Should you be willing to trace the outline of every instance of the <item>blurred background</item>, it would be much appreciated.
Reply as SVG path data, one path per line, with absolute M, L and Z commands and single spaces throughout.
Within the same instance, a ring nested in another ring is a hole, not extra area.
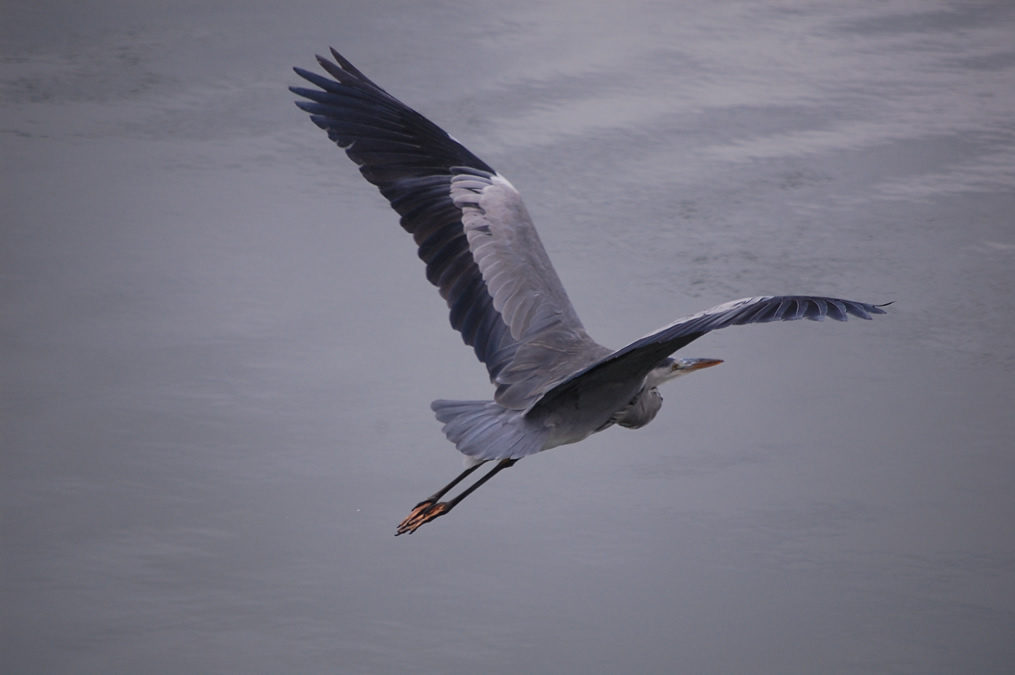
M 1009 2 L 535 2 L 7 2 L 0 9 L 0 565 L 0 669 L 10 673 L 219 672 L 603 672 L 998 672 L 1015 664 L 1015 490 L 1015 5 Z M 287 87 L 333 45 L 380 85 L 442 126 L 519 187 L 575 306 L 593 337 L 616 348 L 680 316 L 747 295 L 806 292 L 894 305 L 878 320 L 749 326 L 712 333 L 681 354 L 726 359 L 723 366 L 670 384 L 661 416 L 637 434 L 619 428 L 526 460 L 411 537 L 391 536 L 408 509 L 460 471 L 460 459 L 428 409 L 432 398 L 489 398 L 486 371 L 448 326 L 447 311 L 386 202 L 294 104 Z

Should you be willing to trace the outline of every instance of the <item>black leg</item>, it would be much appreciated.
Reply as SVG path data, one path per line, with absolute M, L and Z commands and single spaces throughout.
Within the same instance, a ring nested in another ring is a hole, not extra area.
M 495 467 L 480 479 L 453 499 L 446 502 L 438 502 L 439 499 L 462 480 L 474 471 L 479 465 L 468 468 L 441 490 L 417 505 L 413 510 L 399 525 L 396 531 L 396 536 L 407 533 L 411 533 L 424 524 L 451 511 L 455 506 L 500 471 L 513 465 L 519 460 L 515 459 L 504 459 L 499 461 Z
M 454 479 L 440 490 L 418 504 L 414 508 L 430 503 L 435 503 L 449 491 L 477 469 L 485 462 L 481 462 L 466 469 L 462 472 Z

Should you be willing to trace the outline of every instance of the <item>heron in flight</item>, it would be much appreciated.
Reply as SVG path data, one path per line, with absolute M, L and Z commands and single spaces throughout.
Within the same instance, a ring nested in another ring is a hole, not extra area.
M 866 320 L 885 311 L 878 306 L 849 300 L 812 296 L 764 296 L 736 300 L 678 320 L 616 351 L 591 339 L 572 306 L 542 244 L 518 191 L 504 178 L 439 127 L 383 90 L 332 48 L 333 61 L 318 55 L 317 61 L 330 78 L 297 67 L 294 71 L 317 88 L 290 87 L 302 99 L 295 102 L 355 162 L 366 180 L 376 186 L 401 218 L 401 226 L 413 236 L 430 282 L 438 288 L 450 310 L 450 323 L 485 366 L 495 390 L 493 400 L 437 400 L 430 404 L 447 437 L 465 457 L 466 469 L 446 486 L 415 506 L 397 528 L 395 536 L 410 532 L 448 512 L 490 478 L 525 457 L 558 446 L 575 443 L 614 425 L 638 429 L 654 419 L 663 402 L 658 387 L 668 380 L 722 363 L 719 359 L 671 357 L 674 353 L 711 331 L 733 325 L 830 317 L 844 322 L 849 314 Z M 494 468 L 452 499 L 440 500 L 477 468 L 492 461 Z

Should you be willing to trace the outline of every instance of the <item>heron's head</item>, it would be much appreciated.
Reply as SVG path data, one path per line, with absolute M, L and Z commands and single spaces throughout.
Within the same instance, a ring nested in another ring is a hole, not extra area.
M 653 387 L 682 375 L 724 363 L 720 359 L 702 358 L 667 358 L 652 370 L 647 377 L 646 387 Z

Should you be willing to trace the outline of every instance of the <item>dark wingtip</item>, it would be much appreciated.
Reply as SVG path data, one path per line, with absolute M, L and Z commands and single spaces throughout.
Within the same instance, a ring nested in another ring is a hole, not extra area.
M 871 312 L 879 314 L 885 314 L 887 313 L 883 308 L 888 306 L 894 304 L 894 301 L 890 301 L 885 303 L 873 305 Z

